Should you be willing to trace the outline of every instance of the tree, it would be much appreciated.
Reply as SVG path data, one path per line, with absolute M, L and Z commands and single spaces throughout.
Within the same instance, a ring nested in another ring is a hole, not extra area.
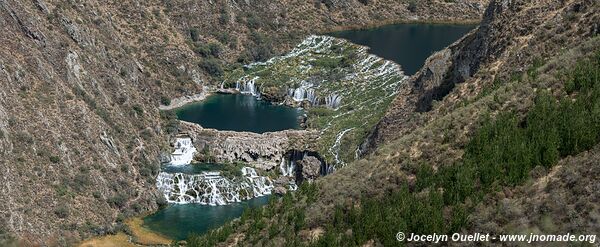
M 417 8 L 417 4 L 415 0 L 410 0 L 408 4 L 408 5 L 407 9 L 411 12 L 416 12 Z
M 213 58 L 209 58 L 209 59 L 202 60 L 199 65 L 200 69 L 201 68 L 210 75 L 213 76 L 218 77 L 222 75 L 223 74 L 223 70 L 220 64 L 217 60 Z

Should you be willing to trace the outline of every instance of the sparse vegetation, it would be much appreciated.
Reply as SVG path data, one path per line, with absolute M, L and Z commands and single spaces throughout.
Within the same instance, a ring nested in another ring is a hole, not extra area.
M 407 9 L 411 12 L 413 12 L 413 13 L 417 11 L 417 4 L 415 0 L 410 0 L 408 3 Z

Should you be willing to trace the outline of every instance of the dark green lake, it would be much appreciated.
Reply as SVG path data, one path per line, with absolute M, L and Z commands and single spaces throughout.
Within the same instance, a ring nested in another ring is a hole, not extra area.
M 456 41 L 468 32 L 476 27 L 476 25 L 436 24 L 394 24 L 371 29 L 342 31 L 327 34 L 335 37 L 347 39 L 354 43 L 370 47 L 370 53 L 371 53 L 400 64 L 406 74 L 411 75 L 415 73 L 423 66 L 425 61 L 433 52 L 438 51 Z
M 235 218 L 240 217 L 245 208 L 252 207 L 257 207 L 268 203 L 270 196 L 264 196 L 245 201 L 222 206 L 211 206 L 195 204 L 171 205 L 144 219 L 144 226 L 152 230 L 162 234 L 172 239 L 179 240 L 185 239 L 190 233 L 199 234 L 203 234 L 210 230 L 221 226 L 227 222 Z
M 278 105 L 274 105 L 268 102 L 256 99 L 255 96 L 239 94 L 216 94 L 208 97 L 203 101 L 187 105 L 181 108 L 176 111 L 178 119 L 199 124 L 206 128 L 211 128 L 221 130 L 244 131 L 259 133 L 278 131 L 289 129 L 299 129 L 298 117 L 304 113 L 301 110 L 285 106 Z

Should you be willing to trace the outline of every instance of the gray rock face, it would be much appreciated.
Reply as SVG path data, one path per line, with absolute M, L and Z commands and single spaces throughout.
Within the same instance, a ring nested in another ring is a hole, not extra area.
M 277 166 L 282 162 L 287 151 L 292 150 L 303 150 L 316 151 L 315 141 L 318 136 L 318 131 L 294 130 L 289 130 L 274 132 L 269 132 L 261 134 L 246 132 L 220 131 L 213 129 L 205 129 L 198 125 L 181 121 L 181 127 L 182 131 L 187 132 L 192 139 L 194 144 L 198 150 L 204 150 L 212 162 L 224 162 L 228 163 L 237 162 L 245 162 L 256 168 L 264 170 L 270 170 Z
M 273 193 L 279 195 L 283 195 L 287 193 L 288 191 L 288 189 L 287 189 L 290 183 L 290 177 L 280 176 L 273 182 L 274 186 Z
M 297 168 L 301 172 L 302 180 L 313 180 L 320 176 L 321 161 L 315 157 L 314 156 L 310 156 L 306 155 L 302 160 L 297 161 Z

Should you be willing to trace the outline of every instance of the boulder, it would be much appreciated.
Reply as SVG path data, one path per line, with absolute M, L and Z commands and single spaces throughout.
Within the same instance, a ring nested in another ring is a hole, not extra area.
M 313 180 L 320 176 L 321 162 L 319 159 L 315 157 L 310 155 L 306 155 L 302 160 L 297 161 L 297 169 L 301 170 L 302 179 Z
M 287 193 L 287 189 L 283 186 L 278 186 L 274 188 L 273 193 L 277 195 L 283 195 Z

